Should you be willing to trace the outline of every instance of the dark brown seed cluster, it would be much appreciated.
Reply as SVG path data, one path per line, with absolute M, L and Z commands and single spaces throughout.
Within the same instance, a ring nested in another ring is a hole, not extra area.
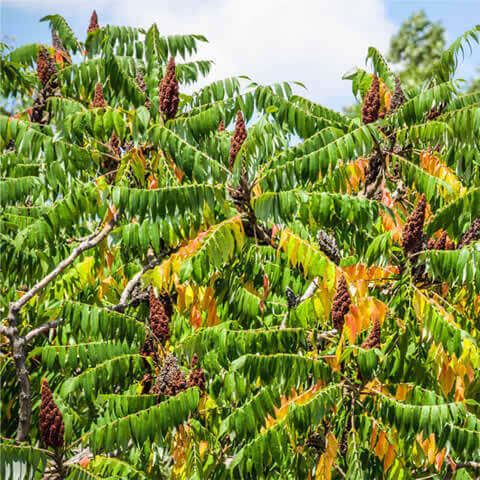
M 158 353 L 155 347 L 155 343 L 153 337 L 150 332 L 148 332 L 145 339 L 145 342 L 139 353 L 144 356 L 151 356 L 154 361 L 156 365 L 158 362 Z
M 178 109 L 179 99 L 179 86 L 175 71 L 175 62 L 173 57 L 171 57 L 167 66 L 165 75 L 161 81 L 159 87 L 159 97 L 160 111 L 165 115 L 167 119 L 171 119 L 175 117 Z
M 422 194 L 418 202 L 417 206 L 407 219 L 403 230 L 402 241 L 402 246 L 406 254 L 412 254 L 417 252 L 421 249 L 423 240 L 423 227 L 425 218 L 426 204 L 426 198 L 424 194 Z
M 218 132 L 222 132 L 225 131 L 225 125 L 223 120 L 221 120 L 219 124 L 218 131 Z
M 122 154 L 121 147 L 121 143 L 119 138 L 116 134 L 113 130 L 109 141 L 109 147 L 112 153 L 120 158 Z
M 103 88 L 99 82 L 97 82 L 95 86 L 95 90 L 93 104 L 93 108 L 105 108 L 106 106 L 106 102 L 104 96 Z
M 379 81 L 378 77 L 374 75 L 370 89 L 367 92 L 364 98 L 362 109 L 362 120 L 364 124 L 368 124 L 374 122 L 378 119 L 380 106 L 380 102 Z
M 93 10 L 91 17 L 89 26 L 87 32 L 87 34 L 96 30 L 99 28 L 98 19 L 98 18 L 97 14 L 95 10 Z
M 230 168 L 233 168 L 234 163 L 237 155 L 240 149 L 245 141 L 247 137 L 247 131 L 245 125 L 244 119 L 241 111 L 238 111 L 237 114 L 236 123 L 234 133 L 231 142 L 229 160 Z
M 296 296 L 291 288 L 287 286 L 285 291 L 287 303 L 288 310 L 291 310 L 295 308 L 299 303 L 299 298 Z
M 63 44 L 56 31 L 52 26 L 51 30 L 52 42 L 53 47 L 58 51 L 58 50 L 63 51 L 65 50 Z
M 480 238 L 480 217 L 479 217 L 473 221 L 465 232 L 462 236 L 459 242 L 458 247 L 460 249 L 470 244 L 479 240 Z
M 37 71 L 38 77 L 41 83 L 45 86 L 56 73 L 56 70 L 54 61 L 47 50 L 43 46 L 39 46 L 39 49 L 37 59 Z
M 364 341 L 361 346 L 362 348 L 367 349 L 380 348 L 381 344 L 380 342 L 381 334 L 381 327 L 378 319 L 375 319 L 371 330 L 369 334 Z
M 198 358 L 197 354 L 194 354 L 192 359 L 191 366 L 191 371 L 188 378 L 188 387 L 198 387 L 202 391 L 206 391 L 206 379 L 205 374 L 203 370 L 199 364 L 198 366 Z
M 146 85 L 142 72 L 138 70 L 136 75 L 136 79 L 137 85 L 139 89 L 142 93 L 146 93 Z M 145 105 L 146 109 L 151 107 L 151 101 L 148 97 L 148 94 L 147 96 Z
M 331 309 L 333 327 L 340 333 L 342 332 L 344 323 L 345 321 L 344 317 L 349 311 L 351 303 L 351 297 L 349 292 L 347 283 L 345 278 L 342 274 L 337 283 L 336 293 L 333 299 L 332 310 Z
M 170 337 L 170 319 L 172 312 L 171 302 L 167 294 L 157 297 L 151 288 L 149 297 L 150 313 L 150 327 L 155 336 L 164 344 Z
M 405 95 L 401 86 L 401 82 L 399 77 L 397 76 L 396 75 L 395 82 L 395 86 L 390 105 L 389 113 L 392 113 L 405 103 L 406 99 Z
M 322 230 L 320 230 L 317 235 L 318 244 L 321 251 L 323 251 L 328 258 L 338 266 L 340 262 L 340 253 L 335 239 L 326 232 Z
M 154 394 L 168 396 L 172 396 L 176 395 L 180 392 L 186 390 L 187 384 L 183 372 L 179 369 L 176 358 L 173 354 L 169 354 L 165 359 L 165 360 L 156 379 L 153 391 Z
M 57 449 L 63 446 L 64 436 L 64 424 L 62 414 L 55 403 L 46 378 L 42 380 L 41 403 L 39 415 L 39 427 L 41 436 L 45 445 Z
M 141 387 L 141 394 L 149 394 L 151 388 L 153 379 L 152 374 L 148 373 L 146 374 L 145 374 L 140 383 Z
M 365 182 L 367 186 L 375 182 L 380 172 L 381 168 L 383 164 L 383 159 L 381 155 L 376 152 L 370 156 L 368 162 L 368 166 L 365 177 Z

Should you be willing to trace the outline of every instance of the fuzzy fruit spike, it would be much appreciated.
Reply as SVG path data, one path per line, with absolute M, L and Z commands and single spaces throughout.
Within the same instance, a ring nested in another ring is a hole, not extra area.
M 225 125 L 223 120 L 221 120 L 219 124 L 218 131 L 218 132 L 222 132 L 225 131 Z
M 417 206 L 407 219 L 403 230 L 402 241 L 402 246 L 406 254 L 407 253 L 416 253 L 421 248 L 423 236 L 423 227 L 425 218 L 426 202 L 426 198 L 424 194 L 422 194 L 418 202 Z
M 338 266 L 340 262 L 340 254 L 335 238 L 331 236 L 323 230 L 319 230 L 317 237 L 318 242 L 320 250 L 323 251 L 328 258 Z
M 337 283 L 336 293 L 333 299 L 332 310 L 331 309 L 333 327 L 340 333 L 342 332 L 345 319 L 343 318 L 349 311 L 351 303 L 351 297 L 349 292 L 347 283 L 345 278 L 342 274 Z
M 170 337 L 170 326 L 169 324 L 172 311 L 171 303 L 169 297 L 164 295 L 160 297 L 156 296 L 152 289 L 150 289 L 149 303 L 150 307 L 150 327 L 155 336 L 164 344 Z
M 172 396 L 176 395 L 180 392 L 186 390 L 187 384 L 183 372 L 179 369 L 176 358 L 173 354 L 169 354 L 164 361 L 155 382 L 153 393 L 158 395 L 159 394 L 167 396 Z
M 106 102 L 104 96 L 103 89 L 100 83 L 98 81 L 95 86 L 95 90 L 93 104 L 93 108 L 105 108 L 106 106 Z
M 201 366 L 197 366 L 198 362 L 198 358 L 197 354 L 194 354 L 192 359 L 191 366 L 191 370 L 190 374 L 188 378 L 188 387 L 198 387 L 202 391 L 206 391 L 206 379 L 205 374 Z
M 96 30 L 99 28 L 98 19 L 98 18 L 97 14 L 95 10 L 93 10 L 91 17 L 89 26 L 87 32 L 87 34 Z
M 56 50 L 64 51 L 64 47 L 63 44 L 56 31 L 52 26 L 51 31 L 52 41 L 52 45 L 55 49 Z
M 434 249 L 436 242 L 435 238 L 433 237 L 429 239 L 427 243 L 427 249 L 432 250 Z
M 392 113 L 405 103 L 406 99 L 405 95 L 401 86 L 401 82 L 399 77 L 397 76 L 396 75 L 395 82 L 395 86 L 390 105 L 389 113 Z
M 63 446 L 64 436 L 64 424 L 62 414 L 55 403 L 46 378 L 44 378 L 42 382 L 41 397 L 41 403 L 39 415 L 39 427 L 41 436 L 46 446 L 57 449 Z
M 364 341 L 361 346 L 362 348 L 367 349 L 380 348 L 381 344 L 380 342 L 381 334 L 381 328 L 380 324 L 376 318 L 373 324 L 372 329 L 367 337 Z
M 362 109 L 362 120 L 364 124 L 368 124 L 376 121 L 378 118 L 380 106 L 379 80 L 377 76 L 373 75 L 372 83 L 370 88 L 367 92 L 364 98 Z
M 174 57 L 171 57 L 167 66 L 165 75 L 161 81 L 159 87 L 159 95 L 160 111 L 165 115 L 167 119 L 171 119 L 175 117 L 178 109 L 179 99 L 179 87 L 177 78 L 175 72 L 175 64 Z
M 245 141 L 247 137 L 247 131 L 245 125 L 244 119 L 241 111 L 239 110 L 237 113 L 236 123 L 233 138 L 232 136 L 231 143 L 229 159 L 230 168 L 232 169 L 237 155 L 240 149 Z
M 480 239 L 480 217 L 479 217 L 473 221 L 465 232 L 462 236 L 460 240 L 458 246 L 458 250 Z
M 38 77 L 41 83 L 45 86 L 50 80 L 52 76 L 56 74 L 56 69 L 52 58 L 48 52 L 43 46 L 39 46 L 38 54 L 37 59 L 37 71 Z
M 112 153 L 117 156 L 121 158 L 122 152 L 120 146 L 120 140 L 118 136 L 116 135 L 115 131 L 112 131 L 112 135 L 111 135 L 109 143 L 109 147 Z

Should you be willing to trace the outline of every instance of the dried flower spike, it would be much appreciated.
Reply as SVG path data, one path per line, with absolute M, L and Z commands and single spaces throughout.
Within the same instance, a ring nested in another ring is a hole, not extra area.
M 401 82 L 399 76 L 396 76 L 395 81 L 395 86 L 394 90 L 390 104 L 389 114 L 393 113 L 396 110 L 404 103 L 405 103 L 406 99 L 405 95 L 401 86 Z
M 403 230 L 402 241 L 402 246 L 406 254 L 410 254 L 418 252 L 422 248 L 423 234 L 423 226 L 425 218 L 426 204 L 426 198 L 424 194 L 422 194 L 418 202 L 417 206 L 407 219 Z
M 63 44 L 56 31 L 54 27 L 52 27 L 51 30 L 52 41 L 52 45 L 58 52 L 58 50 L 63 51 L 65 50 Z
M 323 251 L 328 258 L 338 266 L 340 262 L 340 254 L 335 238 L 331 236 L 326 232 L 322 230 L 318 231 L 317 238 L 320 250 Z
M 116 134 L 113 130 L 109 141 L 109 147 L 112 153 L 118 157 L 122 157 L 122 152 L 120 146 L 121 143 L 119 138 Z
M 93 10 L 90 20 L 90 23 L 87 32 L 87 34 L 96 30 L 99 29 L 98 18 L 97 14 L 95 10 Z
M 380 106 L 379 80 L 377 76 L 373 75 L 372 83 L 370 88 L 365 95 L 363 104 L 362 109 L 362 120 L 364 124 L 368 124 L 376 121 L 378 118 Z
M 345 321 L 344 317 L 349 311 L 351 303 L 351 297 L 349 292 L 347 283 L 345 278 L 342 274 L 337 283 L 336 293 L 333 299 L 332 310 L 331 309 L 333 327 L 340 333 L 342 332 L 344 323 Z
M 225 125 L 223 120 L 221 120 L 219 124 L 218 131 L 218 132 L 222 132 L 225 131 Z
M 245 141 L 247 137 L 247 131 L 245 125 L 244 119 L 241 111 L 238 111 L 237 114 L 236 123 L 233 138 L 232 136 L 231 143 L 229 159 L 230 168 L 232 169 L 237 155 L 240 149 Z
M 183 372 L 179 369 L 176 358 L 173 354 L 169 354 L 166 358 L 157 377 L 153 391 L 154 394 L 159 394 L 167 396 L 173 396 L 187 389 L 187 384 Z
M 139 89 L 142 93 L 146 93 L 146 84 L 142 73 L 139 69 L 136 74 L 136 79 L 137 85 Z M 148 94 L 147 96 L 145 105 L 146 109 L 151 107 L 151 101 L 148 97 Z
M 161 81 L 159 87 L 159 95 L 160 111 L 165 115 L 167 119 L 171 119 L 175 117 L 178 109 L 179 99 L 179 90 L 178 81 L 175 72 L 175 62 L 173 57 L 171 57 L 167 66 L 165 75 Z
M 44 378 L 42 382 L 41 397 L 41 403 L 39 415 L 39 427 L 41 436 L 43 441 L 47 447 L 49 446 L 55 449 L 57 449 L 63 446 L 64 436 L 64 424 L 62 414 L 55 403 L 46 378 Z

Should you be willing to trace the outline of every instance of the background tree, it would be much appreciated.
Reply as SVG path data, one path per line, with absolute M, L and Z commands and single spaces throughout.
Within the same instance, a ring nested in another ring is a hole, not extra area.
M 467 42 L 479 42 L 479 27 L 469 30 L 443 52 L 422 83 L 405 90 L 374 47 L 366 53 L 373 71 L 358 70 L 350 76 L 355 94 L 362 98 L 361 118 L 351 119 L 295 94 L 287 82 L 264 86 L 237 77 L 218 81 L 189 96 L 183 93 L 185 85 L 208 73 L 211 62 L 188 59 L 206 39 L 200 35 L 161 36 L 155 23 L 148 30 L 103 25 L 94 11 L 84 42 L 75 37 L 62 16 L 46 16 L 60 42 L 22 46 L 1 58 L 11 77 L 0 71 L 3 91 L 24 94 L 34 82 L 33 109 L 0 119 L 1 285 L 1 440 L 0 471 L 1 478 L 113 479 L 202 478 L 305 478 L 352 479 L 473 478 L 480 465 L 478 295 L 480 289 L 478 127 L 480 93 L 460 94 L 454 76 L 458 56 Z
M 391 62 L 399 65 L 400 70 L 399 75 L 403 85 L 409 87 L 420 84 L 427 78 L 432 64 L 439 60 L 445 47 L 445 30 L 440 22 L 433 23 L 426 16 L 423 10 L 421 10 L 412 14 L 401 26 L 398 32 L 391 38 L 390 47 L 387 58 Z

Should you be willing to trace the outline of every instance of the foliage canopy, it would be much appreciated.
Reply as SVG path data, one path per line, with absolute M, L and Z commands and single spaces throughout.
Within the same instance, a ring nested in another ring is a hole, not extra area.
M 53 46 L 32 44 L 1 54 L 0 87 L 3 96 L 32 94 L 32 109 L 0 118 L 0 251 L 2 289 L 1 442 L 0 469 L 2 478 L 135 479 L 178 478 L 284 478 L 355 479 L 472 478 L 480 464 L 480 395 L 478 327 L 480 276 L 480 187 L 478 142 L 480 92 L 459 95 L 453 73 L 467 44 L 478 42 L 478 27 L 468 31 L 440 54 L 423 81 L 404 91 L 377 49 L 370 47 L 367 57 L 373 70 L 351 73 L 353 92 L 363 99 L 362 117 L 351 119 L 293 93 L 291 84 L 258 85 L 244 77 L 226 78 L 186 96 L 183 89 L 208 74 L 212 62 L 190 59 L 206 39 L 198 34 L 163 37 L 155 23 L 148 30 L 99 24 L 95 13 L 84 41 L 77 39 L 62 16 L 44 17 L 54 30 Z

